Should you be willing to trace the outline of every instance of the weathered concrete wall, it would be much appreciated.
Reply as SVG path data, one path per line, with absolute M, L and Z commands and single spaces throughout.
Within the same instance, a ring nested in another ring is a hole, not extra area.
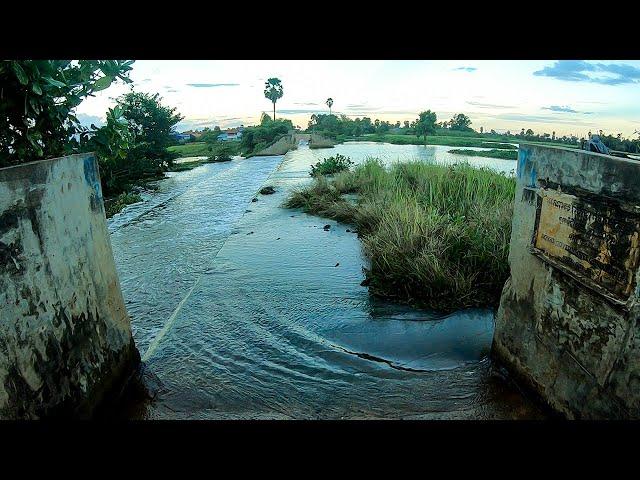
M 116 271 L 106 224 L 97 164 L 94 156 L 87 153 L 0 169 L 0 418 L 39 418 L 45 416 L 89 416 L 95 408 L 128 374 L 139 357 L 133 343 L 129 319 L 124 304 Z
M 496 320 L 493 353 L 555 409 L 569 418 L 640 418 L 640 354 L 638 258 L 640 253 L 638 238 L 640 223 L 640 162 L 564 148 L 553 148 L 526 144 L 520 146 L 517 169 L 517 182 L 509 257 L 511 275 L 504 288 Z

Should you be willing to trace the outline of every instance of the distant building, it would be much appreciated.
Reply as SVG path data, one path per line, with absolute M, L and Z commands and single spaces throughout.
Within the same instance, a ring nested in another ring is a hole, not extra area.
M 218 136 L 218 140 L 225 141 L 232 141 L 239 140 L 242 136 L 244 129 L 244 125 L 236 128 L 230 128 L 226 130 Z
M 197 139 L 204 134 L 203 133 L 202 131 L 190 130 L 189 130 L 184 132 L 183 131 L 182 135 L 189 135 L 193 137 L 195 139 Z
M 191 134 L 184 132 L 186 133 L 180 133 L 174 132 L 171 136 L 176 140 L 179 142 L 183 143 L 188 141 L 192 139 L 193 136 Z

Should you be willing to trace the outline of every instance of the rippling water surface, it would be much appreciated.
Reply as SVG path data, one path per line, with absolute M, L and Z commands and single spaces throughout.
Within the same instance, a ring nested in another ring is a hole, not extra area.
M 447 163 L 466 159 L 445 153 L 450 147 L 425 147 L 351 143 L 328 150 L 299 149 L 281 157 L 257 157 L 204 165 L 159 182 L 159 190 L 109 221 L 113 250 L 136 342 L 148 369 L 163 385 L 154 401 L 128 406 L 127 416 L 143 418 L 540 418 L 541 412 L 496 371 L 489 358 L 495 316 L 491 310 L 465 310 L 446 316 L 373 299 L 362 285 L 364 264 L 357 236 L 335 222 L 279 207 L 289 191 L 309 181 L 309 166 L 325 156 L 342 153 L 359 162 L 372 155 L 389 162 L 413 158 Z M 510 173 L 515 161 L 472 157 L 466 160 Z M 276 194 L 265 196 L 255 194 L 263 184 L 275 186 Z

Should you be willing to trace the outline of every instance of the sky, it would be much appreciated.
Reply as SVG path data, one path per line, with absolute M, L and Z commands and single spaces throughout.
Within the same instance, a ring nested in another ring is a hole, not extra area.
M 174 107 L 186 118 L 176 127 L 180 131 L 218 126 L 222 128 L 258 123 L 262 112 L 272 113 L 272 104 L 263 95 L 265 79 L 272 77 L 281 78 L 285 95 L 277 102 L 276 117 L 290 119 L 294 124 L 306 129 L 311 113 L 328 113 L 326 98 L 334 98 L 333 113 L 347 115 L 353 118 L 366 116 L 392 122 L 417 119 L 419 112 L 429 109 L 436 112 L 438 121 L 449 120 L 455 113 L 463 113 L 470 117 L 474 129 L 518 132 L 523 128 L 539 133 L 585 137 L 589 131 L 601 130 L 631 138 L 640 128 L 640 61 L 574 60 L 550 61 L 406 60 L 299 60 L 212 61 L 204 60 L 137 60 L 130 75 L 135 91 L 159 93 L 164 104 Z M 115 84 L 85 101 L 76 109 L 80 122 L 102 124 L 108 108 L 113 106 L 116 97 L 132 88 L 123 84 Z

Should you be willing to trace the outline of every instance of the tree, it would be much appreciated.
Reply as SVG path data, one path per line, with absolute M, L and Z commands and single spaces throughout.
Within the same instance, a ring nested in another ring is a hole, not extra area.
M 425 145 L 426 147 L 426 140 L 427 134 L 435 133 L 435 126 L 437 118 L 435 112 L 429 110 L 420 113 L 418 118 L 415 123 L 415 132 L 417 137 L 423 136 Z
M 527 129 L 525 133 L 526 136 L 533 136 L 534 134 L 533 130 L 531 129 Z
M 328 105 L 329 109 L 329 115 L 331 115 L 331 109 L 334 102 L 332 98 L 328 98 L 325 103 Z
M 45 158 L 49 158 L 79 151 L 79 135 L 89 129 L 82 126 L 75 115 L 75 108 L 87 97 L 107 88 L 115 81 L 132 82 L 128 77 L 133 61 L 109 60 L 15 60 L 0 61 L 0 167 Z
M 481 125 L 480 130 L 480 134 L 483 134 L 483 128 Z
M 265 87 L 264 94 L 266 98 L 270 100 L 273 104 L 273 120 L 275 121 L 276 118 L 275 113 L 276 104 L 277 100 L 283 97 L 283 87 L 280 79 L 276 78 L 269 78 L 265 83 Z
M 461 113 L 455 115 L 450 121 L 451 130 L 464 131 L 470 131 L 471 120 L 465 115 Z
M 263 125 L 264 125 L 272 121 L 271 117 L 265 112 L 262 112 L 260 119 L 260 124 Z
M 171 134 L 176 124 L 184 118 L 175 111 L 177 109 L 162 105 L 160 94 L 137 93 L 132 91 L 118 98 L 118 103 L 122 110 L 122 115 L 126 120 L 131 130 L 136 135 L 136 144 L 131 152 L 133 156 L 157 161 L 159 167 L 164 161 L 170 163 L 174 156 L 166 150 L 171 143 Z
M 91 131 L 81 133 L 80 145 L 83 151 L 91 151 L 95 153 L 100 167 L 100 175 L 104 193 L 109 194 L 117 192 L 123 188 L 121 184 L 131 176 L 131 162 L 127 159 L 134 144 L 135 134 L 130 130 L 127 122 L 122 115 L 122 108 L 117 105 L 114 109 L 109 109 L 106 115 L 106 125 Z

